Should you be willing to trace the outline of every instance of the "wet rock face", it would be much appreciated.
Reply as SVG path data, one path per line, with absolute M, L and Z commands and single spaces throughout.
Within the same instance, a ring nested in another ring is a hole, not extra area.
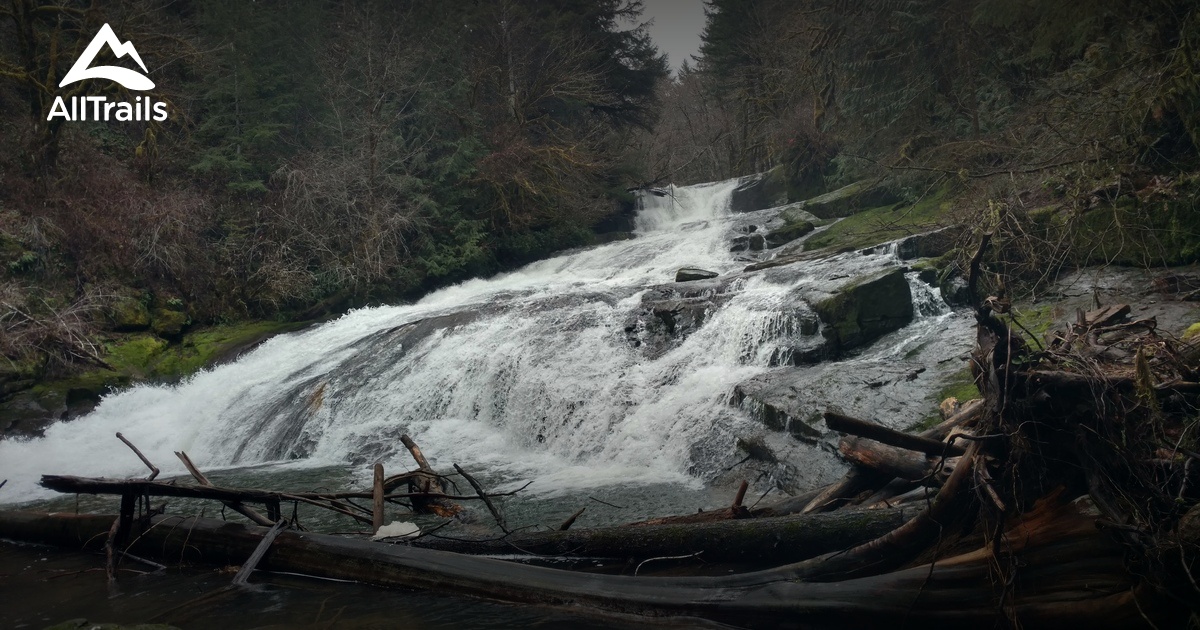
M 731 403 L 744 409 L 753 417 L 770 430 L 789 433 L 795 438 L 807 441 L 812 441 L 821 436 L 821 420 L 818 414 L 802 413 L 800 403 L 805 398 L 802 392 L 791 384 L 775 382 L 768 379 L 753 379 L 735 387 Z
M 787 203 L 787 194 L 786 185 L 776 177 L 772 177 L 769 172 L 747 177 L 733 191 L 730 202 L 730 210 L 735 213 L 751 212 L 782 205 Z
M 903 327 L 913 320 L 912 292 L 901 268 L 885 271 L 849 284 L 828 297 L 817 301 L 812 305 L 823 323 L 822 333 L 835 351 L 839 352 L 869 343 L 887 333 Z
M 643 294 L 640 308 L 629 316 L 624 329 L 626 338 L 633 347 L 640 349 L 647 358 L 655 358 L 676 347 L 688 336 L 700 328 L 717 309 L 733 296 L 728 291 L 728 279 L 712 278 L 656 287 Z
M 732 239 L 730 250 L 731 252 L 752 251 L 761 251 L 766 249 L 766 241 L 763 235 L 759 234 L 749 234 L 751 235 L 737 236 Z

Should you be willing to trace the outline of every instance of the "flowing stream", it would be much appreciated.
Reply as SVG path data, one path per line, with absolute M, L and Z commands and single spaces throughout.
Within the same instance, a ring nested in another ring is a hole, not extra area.
M 636 500 L 638 488 L 657 488 L 648 510 L 695 509 L 713 480 L 744 457 L 737 440 L 763 434 L 776 453 L 788 456 L 773 475 L 799 489 L 836 475 L 839 466 L 827 445 L 765 428 L 751 404 L 731 405 L 739 382 L 788 369 L 798 390 L 811 392 L 813 407 L 843 398 L 853 410 L 882 413 L 899 426 L 918 408 L 930 411 L 937 376 L 962 366 L 955 358 L 969 347 L 969 326 L 911 273 L 916 320 L 850 358 L 805 368 L 777 367 L 780 350 L 805 344 L 796 322 L 813 318 L 803 298 L 875 271 L 904 265 L 891 246 L 745 274 L 746 258 L 730 251 L 730 238 L 749 221 L 769 221 L 771 213 L 730 214 L 730 197 L 739 180 L 668 189 L 668 194 L 642 197 L 635 238 L 561 255 L 491 279 L 474 280 L 433 293 L 416 304 L 360 309 L 325 324 L 271 339 L 237 359 L 174 385 L 140 385 L 107 396 L 90 415 L 49 427 L 41 439 L 0 441 L 0 478 L 8 478 L 0 502 L 42 501 L 50 494 L 35 484 L 42 473 L 124 477 L 145 474 L 139 461 L 112 436 L 120 430 L 168 475 L 186 473 L 172 451 L 185 450 L 205 471 L 238 470 L 262 476 L 341 485 L 365 482 L 372 462 L 383 461 L 389 473 L 413 467 L 398 438 L 410 433 L 439 469 L 457 462 L 504 490 L 532 481 L 523 497 L 605 496 Z M 645 299 L 653 290 L 708 304 L 702 324 L 653 348 L 641 344 Z M 684 265 L 720 273 L 717 280 L 673 284 L 675 271 Z M 851 392 L 872 389 L 867 399 Z

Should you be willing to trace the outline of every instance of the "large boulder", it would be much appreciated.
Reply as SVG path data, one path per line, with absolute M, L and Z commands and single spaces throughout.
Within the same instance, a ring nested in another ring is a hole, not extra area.
M 728 277 L 656 286 L 643 294 L 639 308 L 628 316 L 624 330 L 628 343 L 649 358 L 655 358 L 680 344 L 690 335 L 699 329 L 717 309 L 732 296 L 727 291 Z
M 864 209 L 882 206 L 897 202 L 900 199 L 876 181 L 867 181 L 863 180 L 814 198 L 804 202 L 803 209 L 820 219 L 830 219 L 850 216 Z
M 936 258 L 944 255 L 954 248 L 957 232 L 954 228 L 944 228 L 929 232 L 910 236 L 899 241 L 897 249 L 898 256 L 904 260 L 919 258 Z
M 802 222 L 791 223 L 772 230 L 766 234 L 765 239 L 766 245 L 771 248 L 775 248 L 807 235 L 815 229 L 815 225 L 811 222 L 807 221 L 800 221 Z
M 868 343 L 887 333 L 903 327 L 913 320 L 912 293 L 902 269 L 896 267 L 856 281 L 843 287 L 831 295 L 811 305 L 823 323 L 822 333 L 835 351 L 839 352 Z
M 738 213 L 752 212 L 786 204 L 788 200 L 788 194 L 786 185 L 781 174 L 774 171 L 744 177 L 731 194 L 730 207 L 731 212 Z

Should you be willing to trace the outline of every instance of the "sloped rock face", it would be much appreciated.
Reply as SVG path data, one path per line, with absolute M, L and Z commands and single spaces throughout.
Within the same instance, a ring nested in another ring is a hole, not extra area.
M 889 191 L 878 185 L 878 182 L 861 181 L 804 202 L 803 209 L 820 219 L 829 219 L 849 216 L 863 209 L 881 206 L 897 202 L 898 198 Z
M 887 333 L 903 327 L 913 320 L 912 294 L 902 268 L 895 268 L 854 282 L 842 288 L 832 295 L 816 302 L 812 306 L 823 322 L 822 333 L 835 352 L 841 352 L 870 342 Z
M 898 257 L 904 260 L 919 258 L 940 257 L 953 249 L 958 231 L 954 228 L 946 228 L 916 235 L 905 238 L 898 243 L 897 252 Z
M 776 431 L 786 431 L 799 440 L 813 441 L 821 435 L 821 418 L 819 414 L 802 411 L 802 401 L 806 398 L 800 390 L 788 383 L 781 383 L 768 378 L 756 378 L 736 386 L 731 404 L 742 407 L 767 428 Z

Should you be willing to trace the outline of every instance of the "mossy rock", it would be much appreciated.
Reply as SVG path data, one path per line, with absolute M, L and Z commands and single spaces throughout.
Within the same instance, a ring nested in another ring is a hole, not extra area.
M 151 314 L 142 300 L 126 296 L 117 299 L 109 307 L 106 314 L 112 330 L 120 332 L 130 332 L 147 330 L 151 325 Z
M 788 224 L 782 227 L 772 230 L 766 234 L 765 239 L 766 245 L 771 248 L 778 247 L 792 241 L 807 235 L 815 229 L 814 223 L 807 221 L 802 221 L 796 223 Z
M 863 249 L 918 233 L 926 232 L 951 223 L 950 211 L 954 208 L 946 199 L 950 194 L 949 188 L 944 188 L 914 204 L 888 202 L 856 212 L 838 221 L 822 232 L 805 241 L 805 250 L 810 251 L 827 247 L 841 249 Z M 821 216 L 812 206 L 806 204 L 805 209 Z M 869 198 L 878 200 L 884 197 Z
M 840 351 L 866 344 L 891 331 L 898 330 L 912 321 L 913 315 L 911 290 L 902 269 L 896 268 L 863 279 L 842 288 L 836 293 L 813 304 L 813 309 L 823 321 L 822 333 L 834 348 Z
M 153 311 L 153 322 L 151 328 L 154 333 L 162 338 L 175 340 L 180 338 L 186 326 L 190 323 L 190 319 L 186 313 L 179 311 L 160 308 Z
M 1182 335 L 1182 340 L 1186 341 L 1190 341 L 1200 336 L 1200 321 L 1189 326 Z

